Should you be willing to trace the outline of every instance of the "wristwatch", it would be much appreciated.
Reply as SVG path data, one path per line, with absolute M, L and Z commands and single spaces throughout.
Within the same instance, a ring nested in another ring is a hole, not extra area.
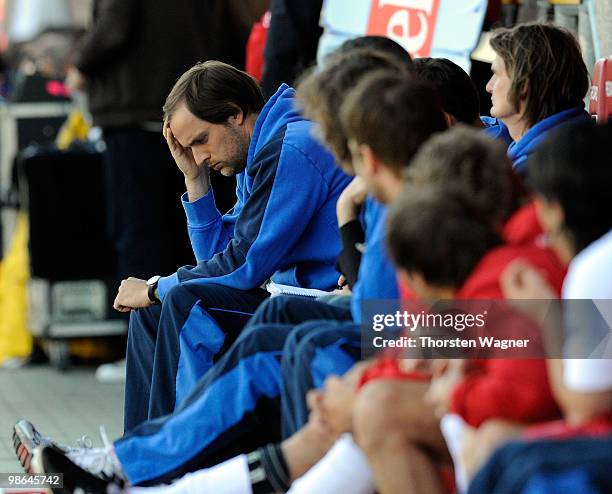
M 156 293 L 157 291 L 158 283 L 161 277 L 160 275 L 156 275 L 146 280 L 147 290 L 147 294 L 149 299 L 153 305 L 160 304 L 161 302 Z

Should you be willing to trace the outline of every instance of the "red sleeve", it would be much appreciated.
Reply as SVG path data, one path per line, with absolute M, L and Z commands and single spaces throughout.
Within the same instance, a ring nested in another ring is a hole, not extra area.
M 534 201 L 517 210 L 506 222 L 503 226 L 502 232 L 502 236 L 506 244 L 516 246 L 521 245 L 536 244 L 538 238 L 544 233 L 538 218 Z
M 558 408 L 552 396 L 548 380 L 545 360 L 492 359 L 487 361 L 483 372 L 470 374 L 454 388 L 451 398 L 451 412 L 459 414 L 470 426 L 477 427 L 488 419 L 505 419 L 522 423 L 547 420 L 558 416 Z

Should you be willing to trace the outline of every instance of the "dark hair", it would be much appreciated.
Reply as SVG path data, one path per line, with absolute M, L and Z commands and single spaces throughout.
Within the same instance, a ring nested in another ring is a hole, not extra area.
M 194 115 L 200 119 L 215 124 L 224 123 L 230 117 L 237 114 L 240 109 L 245 116 L 260 112 L 265 102 L 260 88 L 256 80 L 246 73 L 222 62 L 216 61 L 208 61 L 197 64 L 185 72 L 178 80 L 167 97 L 163 107 L 164 119 L 169 119 L 181 102 L 185 102 L 187 109 Z
M 406 181 L 417 186 L 426 185 L 436 185 L 446 187 L 464 195 L 483 216 L 489 218 L 492 224 L 498 226 L 506 220 L 510 212 L 516 208 L 519 192 L 514 186 L 512 166 L 502 145 L 480 131 L 462 124 L 458 124 L 447 131 L 433 136 L 421 146 L 404 176 Z
M 490 249 L 502 243 L 490 222 L 467 202 L 464 196 L 444 187 L 434 186 L 416 186 L 407 184 L 390 207 L 387 226 L 387 240 L 391 255 L 397 266 L 409 272 L 417 272 L 422 274 L 427 283 L 438 286 L 458 288 L 465 282 L 477 264 Z
M 337 160 L 345 163 L 350 161 L 350 153 L 347 146 L 347 140 L 340 124 L 340 107 L 347 94 L 358 82 L 364 75 L 378 69 L 386 69 L 393 73 L 402 73 L 407 70 L 407 66 L 400 63 L 393 57 L 383 52 L 363 49 L 358 49 L 347 52 L 338 57 L 334 57 L 320 70 L 311 72 L 298 83 L 296 96 L 305 116 L 318 124 L 324 142 L 333 152 Z
M 444 131 L 447 126 L 439 98 L 430 85 L 407 74 L 399 74 L 386 71 L 378 71 L 363 78 L 345 99 L 341 109 L 341 122 L 348 139 L 354 139 L 360 144 L 367 144 L 385 164 L 400 172 L 409 164 L 420 145 L 436 132 Z
M 612 166 L 610 166 L 610 145 L 612 141 L 612 124 L 597 126 L 591 125 L 564 128 L 555 133 L 539 146 L 528 164 L 529 170 L 528 179 L 535 192 L 550 201 L 559 203 L 564 213 L 564 230 L 569 236 L 577 253 L 612 229 L 612 196 L 609 191 L 612 180 Z
M 506 70 L 512 82 L 508 95 L 508 99 L 518 112 L 521 101 L 525 99 L 525 109 L 524 118 L 530 126 L 552 115 L 580 104 L 590 86 L 588 71 L 583 60 L 579 44 L 572 34 L 566 29 L 547 24 L 529 23 L 516 26 L 511 29 L 500 29 L 495 31 L 490 41 L 491 46 L 504 62 Z
M 418 77 L 429 82 L 438 93 L 441 99 L 444 110 L 455 117 L 457 121 L 472 125 L 480 117 L 480 107 L 478 93 L 474 83 L 470 77 L 460 66 L 445 58 L 436 58 L 425 57 L 413 59 L 413 67 Z
M 327 56 L 335 57 L 356 49 L 368 49 L 383 52 L 397 59 L 399 62 L 404 63 L 408 66 L 412 66 L 412 60 L 409 53 L 397 42 L 387 37 L 374 35 L 369 35 L 349 39 L 345 41 L 335 50 Z M 324 64 L 328 59 L 326 57 Z

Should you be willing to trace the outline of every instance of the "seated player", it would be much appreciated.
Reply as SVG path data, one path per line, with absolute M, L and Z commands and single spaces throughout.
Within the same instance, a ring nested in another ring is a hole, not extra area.
M 128 333 L 126 395 L 124 427 L 127 431 L 140 423 L 172 412 L 185 398 L 195 384 L 238 335 L 249 316 L 269 294 L 260 287 L 268 279 L 309 288 L 330 289 L 337 281 L 335 261 L 340 245 L 337 229 L 327 217 L 333 217 L 338 196 L 350 180 L 336 167 L 333 158 L 311 135 L 312 124 L 303 118 L 294 107 L 294 90 L 284 85 L 265 105 L 258 83 L 246 73 L 220 62 L 210 61 L 194 66 L 182 75 L 170 92 L 164 106 L 164 131 L 171 152 L 184 177 L 187 190 L 181 201 L 187 213 L 189 232 L 197 265 L 183 267 L 170 276 L 150 278 L 149 282 L 132 278 L 123 281 L 114 303 L 116 310 L 132 311 Z M 231 212 L 223 216 L 217 211 L 210 188 L 209 167 L 237 177 L 237 202 Z
M 495 148 L 489 140 L 464 128 L 456 128 L 433 138 L 422 148 L 408 172 L 408 177 L 415 192 L 428 181 L 426 177 L 444 179 L 447 187 L 462 190 L 471 200 L 472 207 L 479 211 L 481 217 L 488 218 L 488 227 L 501 233 L 500 225 L 507 216 L 508 207 L 513 187 L 508 165 L 500 148 Z M 501 298 L 499 277 L 504 265 L 514 258 L 525 256 L 550 274 L 556 286 L 560 286 L 565 271 L 550 251 L 529 243 L 525 245 L 505 246 L 493 250 L 455 296 L 459 298 Z M 369 469 L 367 461 L 342 439 L 327 456 L 339 460 L 332 466 L 324 466 L 325 459 L 295 484 L 298 492 L 308 492 L 330 483 L 334 472 L 344 464 L 355 464 L 347 478 L 358 475 L 366 481 L 365 471 Z M 418 429 L 433 440 L 441 435 L 433 410 L 421 401 L 428 386 L 428 378 L 419 377 L 418 381 L 396 383 L 405 396 L 405 403 L 415 407 L 414 416 L 419 415 L 420 419 L 412 426 L 398 422 L 395 426 Z M 536 388 L 535 395 L 542 395 L 541 411 L 554 417 L 554 405 L 550 405 L 550 395 L 541 391 L 548 389 L 543 362 L 522 366 L 533 386 L 524 390 L 527 395 Z M 414 378 L 413 373 L 403 372 L 394 360 L 382 359 L 381 364 L 365 371 L 363 381 L 369 382 L 365 389 L 377 389 L 376 379 L 381 379 L 380 386 L 386 386 L 385 378 Z M 453 256 L 457 242 L 444 241 L 444 237 L 427 237 L 427 232 L 422 230 L 423 241 L 431 244 L 424 252 L 432 254 L 430 267 L 442 268 Z M 352 400 L 342 406 L 333 405 L 332 419 L 337 432 L 347 431 L 354 424 Z M 336 401 L 335 396 L 348 396 L 337 380 L 328 380 L 329 393 L 325 393 L 321 406 L 325 409 L 330 407 L 326 400 Z M 399 405 L 390 403 L 375 404 L 376 396 L 371 407 L 376 407 L 380 414 L 391 413 Z M 415 279 L 410 284 L 412 290 L 424 296 L 431 295 L 423 284 Z M 393 435 L 383 427 L 378 427 L 378 434 L 393 441 Z M 424 428 L 425 418 L 429 419 L 435 433 Z M 356 399 L 363 405 L 369 401 L 359 394 Z M 435 261 L 436 249 L 438 258 L 447 260 L 445 264 Z M 533 407 L 528 407 L 532 414 L 531 419 L 538 416 Z M 495 371 L 506 372 L 502 363 Z M 407 228 L 415 222 L 403 220 Z M 403 258 L 407 263 L 410 258 L 410 251 Z M 406 410 L 406 420 L 410 423 L 410 413 Z M 447 297 L 453 295 L 453 290 L 447 290 Z M 397 473 L 391 472 L 386 477 L 393 477 Z M 400 433 L 398 441 L 406 440 Z M 405 218 L 411 217 L 406 209 Z M 399 400 L 400 392 L 393 395 Z M 490 180 L 484 180 L 484 175 L 488 175 Z M 391 239 L 394 232 L 390 229 Z
M 585 319 L 593 310 L 590 300 L 612 300 L 612 290 L 609 282 L 612 270 L 612 218 L 609 194 L 606 185 L 612 177 L 607 158 L 612 137 L 612 125 L 564 129 L 541 146 L 529 164 L 530 181 L 536 193 L 538 210 L 552 245 L 569 267 L 562 295 L 566 302 L 565 321 L 571 326 L 577 323 L 581 334 L 596 328 L 583 326 L 599 318 Z M 515 454 L 527 455 L 539 465 L 538 472 L 544 474 L 552 467 L 560 478 L 564 475 L 558 472 L 586 468 L 579 462 L 594 463 L 597 457 L 588 457 L 589 445 L 588 438 L 611 438 L 612 431 L 612 349 L 604 343 L 603 351 L 591 358 L 550 359 L 549 370 L 555 396 L 563 410 L 564 420 L 535 426 L 524 431 L 522 437 L 531 441 L 509 446 L 499 451 L 473 482 L 470 492 L 492 492 L 495 488 L 499 472 L 506 464 L 521 465 Z M 504 293 L 510 298 L 535 300 L 551 298 L 553 292 L 537 271 L 518 261 L 508 267 L 503 278 Z M 478 449 L 486 451 L 480 454 L 475 451 L 468 460 L 473 474 L 488 458 L 487 454 L 508 438 L 500 426 L 494 432 L 494 437 L 481 438 Z M 516 478 L 517 489 L 524 489 L 530 483 L 530 478 Z M 561 443 L 571 439 L 577 441 L 576 445 Z M 595 440 L 591 446 L 596 451 L 600 443 Z M 567 451 L 572 452 L 569 464 L 566 457 Z M 576 313 L 582 316 L 574 320 Z M 612 458 L 608 455 L 608 465 Z

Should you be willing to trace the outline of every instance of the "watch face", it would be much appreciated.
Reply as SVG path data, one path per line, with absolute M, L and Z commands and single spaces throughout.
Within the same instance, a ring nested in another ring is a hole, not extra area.
M 158 282 L 161 276 L 157 275 L 151 278 L 146 282 L 147 286 L 147 294 L 149 299 L 154 305 L 160 303 L 160 301 L 156 294 Z
M 161 277 L 160 275 L 156 275 L 147 280 L 146 284 L 149 285 L 153 285 L 157 284 L 157 283 Z

